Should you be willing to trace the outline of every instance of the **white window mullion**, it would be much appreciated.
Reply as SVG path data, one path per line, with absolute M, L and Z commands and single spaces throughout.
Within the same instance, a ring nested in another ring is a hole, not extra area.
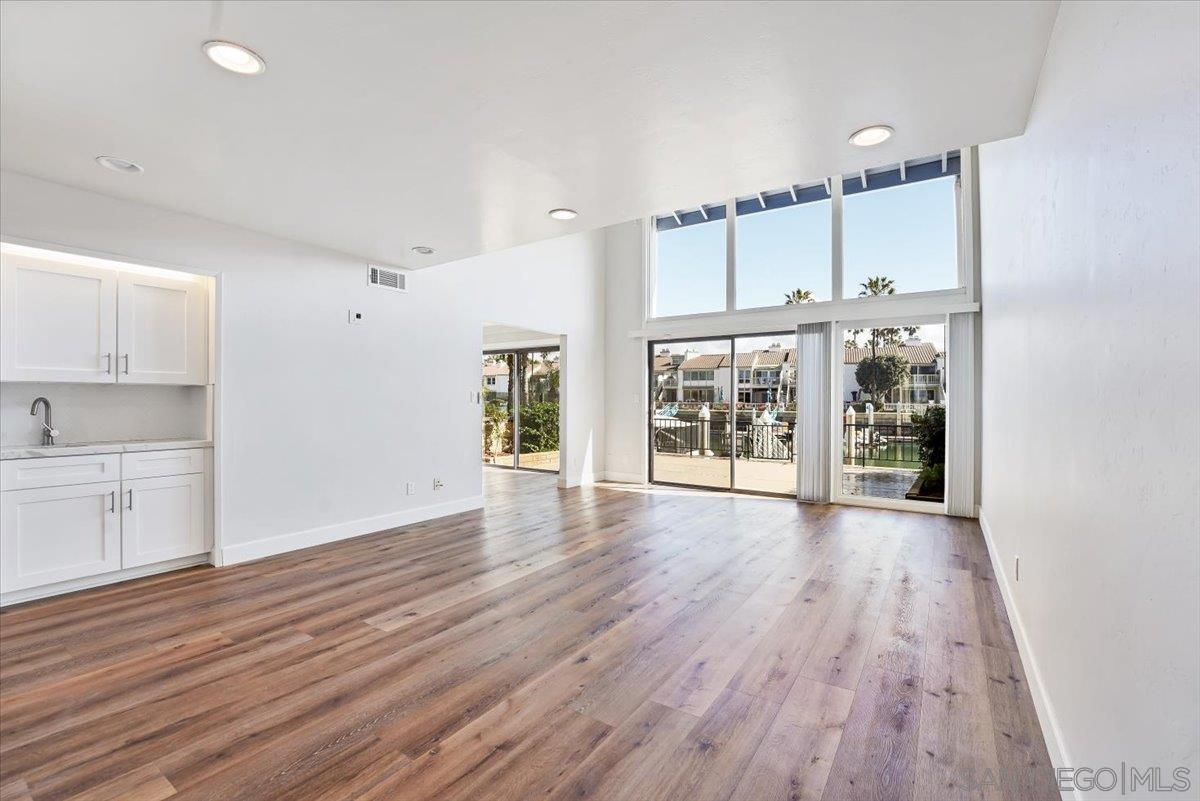
M 726 312 L 736 312 L 737 305 L 736 282 L 736 199 L 730 199 L 726 203 Z
M 837 301 L 843 299 L 843 203 L 842 182 L 841 175 L 830 177 L 831 221 L 831 299 Z

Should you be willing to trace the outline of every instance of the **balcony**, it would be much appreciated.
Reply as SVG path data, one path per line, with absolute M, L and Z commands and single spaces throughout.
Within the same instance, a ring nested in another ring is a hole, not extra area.
M 922 466 L 919 450 L 911 424 L 899 423 L 886 424 L 844 423 L 842 438 L 843 467 L 842 474 L 842 495 L 904 499 L 916 480 Z

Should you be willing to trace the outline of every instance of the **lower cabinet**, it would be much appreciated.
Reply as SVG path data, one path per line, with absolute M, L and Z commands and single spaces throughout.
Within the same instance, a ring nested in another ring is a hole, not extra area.
M 17 490 L 0 493 L 0 591 L 9 592 L 122 569 L 121 512 L 119 505 L 121 482 L 98 483 Z
M 205 491 L 203 474 L 192 474 L 138 479 L 122 482 L 121 540 L 122 546 L 122 568 L 136 567 L 200 553 L 206 550 L 204 518 Z
M 120 474 L 131 476 L 125 480 L 46 486 L 61 481 L 62 466 L 79 457 L 51 457 L 25 461 L 22 472 L 6 462 L 5 490 L 0 492 L 0 592 L 5 594 L 201 554 L 211 549 L 207 527 L 208 495 L 203 451 L 179 451 L 126 456 Z M 182 474 L 160 475 L 174 469 Z

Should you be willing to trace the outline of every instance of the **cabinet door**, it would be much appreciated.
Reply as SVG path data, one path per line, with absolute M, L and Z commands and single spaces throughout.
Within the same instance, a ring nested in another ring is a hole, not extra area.
M 122 271 L 119 278 L 118 307 L 118 381 L 126 383 L 173 384 L 205 384 L 207 380 L 207 303 L 205 285 L 199 280 L 168 278 Z
M 204 527 L 204 474 L 183 475 L 122 481 L 122 567 L 127 568 L 203 553 L 208 550 Z
M 0 500 L 0 591 L 7 592 L 114 571 L 121 568 L 120 482 L 99 483 L 1 492 Z
M 25 381 L 97 383 L 113 382 L 116 368 L 117 272 L 110 270 L 46 261 L 5 252 L 0 261 L 0 381 Z

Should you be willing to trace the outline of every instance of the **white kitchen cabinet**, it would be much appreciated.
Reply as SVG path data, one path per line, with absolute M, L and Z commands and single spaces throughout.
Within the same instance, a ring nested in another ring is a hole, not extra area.
M 89 484 L 6 491 L 0 494 L 0 592 L 9 592 L 119 570 L 122 565 L 120 482 L 101 482 Z
M 122 479 L 126 481 L 143 478 L 147 478 L 203 472 L 205 468 L 205 450 L 192 448 L 188 449 L 161 450 L 123 453 L 120 456 L 120 474 Z
M 0 260 L 0 381 L 19 381 L 95 383 L 114 382 L 117 352 L 117 297 L 118 275 L 116 271 L 87 266 L 52 262 L 5 252 Z
M 121 457 L 117 454 L 84 455 L 20 459 L 0 462 L 0 490 L 35 489 L 49 487 L 116 481 L 122 477 Z
M 184 280 L 130 272 L 120 272 L 117 302 L 118 361 L 117 380 L 122 383 L 197 385 L 207 383 L 207 338 L 208 318 L 205 286 L 197 280 Z
M 121 539 L 122 547 L 121 567 L 130 568 L 202 553 L 208 549 L 205 533 L 205 484 L 202 473 L 122 481 Z

